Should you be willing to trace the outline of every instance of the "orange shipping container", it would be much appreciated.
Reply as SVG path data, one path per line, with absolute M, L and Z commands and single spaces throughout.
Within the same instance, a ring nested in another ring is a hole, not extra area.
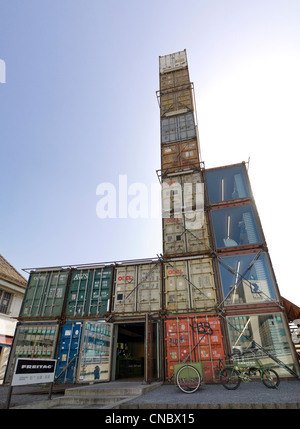
M 185 315 L 169 318 L 165 322 L 165 346 L 166 354 L 165 358 L 166 366 L 166 379 L 172 377 L 174 370 L 175 363 L 192 362 L 202 362 L 204 369 L 204 381 L 208 382 L 218 380 L 218 373 L 219 361 L 224 359 L 225 355 L 220 318 L 215 315 Z

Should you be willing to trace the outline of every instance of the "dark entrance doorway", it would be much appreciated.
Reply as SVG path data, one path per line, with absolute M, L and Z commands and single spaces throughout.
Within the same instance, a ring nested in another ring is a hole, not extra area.
M 132 323 L 121 323 L 117 325 L 117 332 L 116 359 L 116 364 L 115 379 L 144 378 L 145 346 L 145 322 L 134 322 Z

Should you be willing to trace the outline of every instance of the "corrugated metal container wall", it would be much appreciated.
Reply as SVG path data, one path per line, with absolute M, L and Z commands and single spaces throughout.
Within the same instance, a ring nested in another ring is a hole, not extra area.
M 113 308 L 112 312 L 117 313 L 153 312 L 157 312 L 161 310 L 161 292 L 162 288 L 161 281 L 161 267 L 159 263 L 154 263 L 152 264 L 138 264 L 117 266 L 115 269 L 115 274 L 113 298 Z
M 202 179 L 201 172 L 193 172 L 191 173 L 171 176 L 163 178 L 162 183 L 163 183 L 162 192 L 162 208 L 165 218 L 165 214 L 179 207 L 184 207 L 188 210 L 196 209 L 202 209 L 204 206 L 204 185 Z
M 63 271 L 45 271 L 35 272 L 31 274 L 29 279 L 20 313 L 20 318 L 38 318 L 42 317 L 45 318 L 58 317 L 62 314 L 65 295 L 69 274 L 69 270 L 65 270 Z
M 101 317 L 103 314 L 109 311 L 110 298 L 113 275 L 113 267 L 98 267 L 87 269 L 75 270 L 72 275 L 71 284 L 68 299 L 66 314 L 68 316 L 90 316 L 97 315 Z
M 193 112 L 188 112 L 188 113 L 167 117 L 161 118 L 161 143 L 166 144 L 178 141 L 182 141 L 196 138 L 196 131 L 195 120 Z
M 173 313 L 177 313 L 196 312 L 203 311 L 207 312 L 215 309 L 217 301 L 213 267 L 211 258 L 205 257 L 192 259 L 178 259 L 166 261 L 164 264 L 165 288 L 165 307 L 169 315 Z
M 15 362 L 19 358 L 27 358 L 50 359 L 54 359 L 58 332 L 58 324 L 51 322 L 46 322 L 44 323 L 23 323 L 18 326 L 16 331 L 12 350 L 11 350 L 5 382 L 7 383 L 11 381 Z
M 193 105 L 192 86 L 190 85 L 184 88 L 185 87 L 175 88 L 171 93 L 171 90 L 164 92 L 160 92 L 159 99 L 160 97 L 160 110 L 161 116 L 179 115 L 193 110 L 194 106 Z
M 167 172 L 171 173 L 179 170 L 183 170 L 191 168 L 195 168 L 195 166 L 199 166 L 199 153 L 197 141 L 196 139 L 180 142 L 175 142 L 171 144 L 161 146 L 161 168 L 163 172 Z
M 171 89 L 190 84 L 189 72 L 187 67 L 182 69 L 181 69 L 161 74 L 160 75 L 160 90 L 164 92 Z
M 56 371 L 57 383 L 69 384 L 81 382 L 86 382 L 109 381 L 110 377 L 111 354 L 112 346 L 112 333 L 113 325 L 101 321 L 87 320 L 83 321 L 68 321 L 62 327 Z
M 75 382 L 79 356 L 81 341 L 83 322 L 68 322 L 63 325 L 62 329 L 57 362 L 56 371 L 57 383 L 67 384 Z
M 210 252 L 210 245 L 207 221 L 207 214 L 201 211 L 190 212 L 185 214 L 180 218 L 172 217 L 163 219 L 163 249 L 164 255 L 168 257 L 178 255 L 182 255 L 183 253 L 192 254 L 201 253 L 201 254 Z M 195 216 L 192 219 L 191 216 Z M 192 229 L 188 229 L 192 226 Z
M 178 52 L 159 57 L 159 67 L 160 73 L 164 73 L 173 70 L 185 67 L 187 67 L 187 59 L 186 50 L 182 50 L 184 51 L 178 51 Z
M 212 315 L 184 315 L 165 319 L 165 349 L 166 353 L 165 357 L 166 367 L 165 367 L 167 379 L 171 378 L 174 372 L 174 364 L 186 361 L 186 363 L 191 362 L 197 362 L 201 361 L 203 363 L 204 381 L 214 381 L 218 379 L 217 369 L 218 369 L 219 360 L 224 358 L 225 354 L 222 331 L 221 322 L 218 316 L 214 314 Z

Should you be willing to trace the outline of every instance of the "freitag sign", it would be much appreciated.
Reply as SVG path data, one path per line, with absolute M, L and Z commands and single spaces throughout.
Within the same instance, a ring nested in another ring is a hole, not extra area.
M 14 386 L 31 384 L 46 383 L 50 383 L 54 381 L 54 377 L 56 366 L 56 360 L 50 359 L 25 359 L 19 358 L 17 360 L 15 368 L 11 385 Z

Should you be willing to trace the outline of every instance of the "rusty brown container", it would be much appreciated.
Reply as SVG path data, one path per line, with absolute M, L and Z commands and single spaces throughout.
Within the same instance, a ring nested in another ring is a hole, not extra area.
M 160 89 L 163 93 L 164 92 L 168 90 L 184 86 L 185 85 L 189 85 L 190 83 L 189 72 L 187 67 L 182 69 L 172 71 L 167 73 L 160 74 Z
M 162 117 L 165 116 L 179 115 L 194 110 L 193 102 L 192 89 L 192 84 L 191 84 L 176 88 L 172 90 L 165 91 L 158 94 L 160 106 L 160 112 Z
M 197 138 L 185 141 L 175 142 L 171 144 L 165 145 L 161 145 L 161 167 L 162 173 L 171 173 L 179 171 L 193 169 L 200 166 L 199 157 L 199 151 Z

